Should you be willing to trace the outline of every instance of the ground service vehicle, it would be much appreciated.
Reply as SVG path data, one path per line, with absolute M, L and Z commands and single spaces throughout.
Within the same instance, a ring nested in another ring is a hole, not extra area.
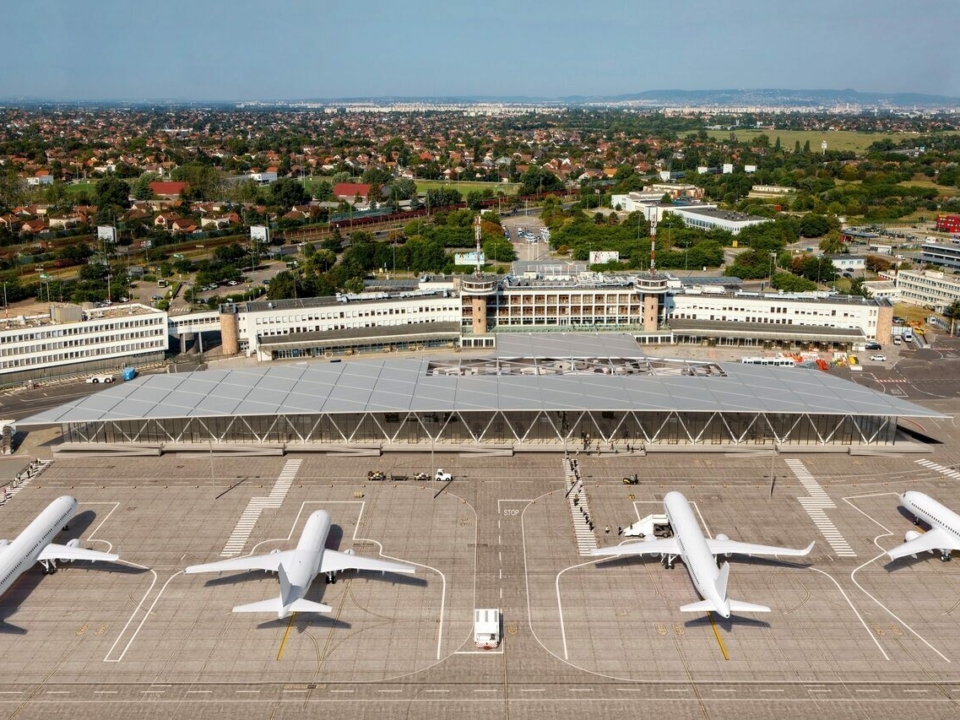
M 102 375 L 94 375 L 87 378 L 85 382 L 95 384 L 104 383 L 112 383 L 116 380 L 112 374 L 104 374 Z

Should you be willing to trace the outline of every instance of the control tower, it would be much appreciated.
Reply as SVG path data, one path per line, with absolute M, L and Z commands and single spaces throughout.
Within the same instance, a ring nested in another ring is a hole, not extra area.
M 481 220 L 479 214 L 475 221 L 476 253 L 475 257 L 476 263 L 474 275 L 464 275 L 461 281 L 461 295 L 465 298 L 470 298 L 471 305 L 472 331 L 475 335 L 487 334 L 487 298 L 496 294 L 498 287 L 498 277 L 494 274 L 486 274 L 482 272 L 481 251 Z

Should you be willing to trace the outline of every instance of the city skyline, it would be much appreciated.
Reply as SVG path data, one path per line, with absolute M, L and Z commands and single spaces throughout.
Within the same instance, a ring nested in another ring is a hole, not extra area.
M 613 2 L 592 13 L 567 0 L 514 4 L 493 0 L 483 6 L 451 6 L 430 0 L 398 6 L 379 0 L 365 2 L 362 16 L 344 5 L 294 0 L 269 9 L 248 1 L 192 4 L 179 0 L 145 8 L 123 0 L 108 0 L 91 7 L 57 0 L 40 6 L 22 5 L 9 8 L 6 47 L 8 69 L 0 80 L 0 98 L 87 101 L 170 99 L 191 102 L 238 102 L 256 100 L 367 98 L 526 98 L 609 97 L 665 88 L 708 91 L 729 88 L 850 89 L 878 93 L 911 92 L 952 97 L 960 96 L 960 59 L 944 51 L 960 18 L 960 5 L 934 0 L 920 13 L 908 5 L 885 0 L 832 3 L 814 0 L 801 7 L 782 1 L 740 3 L 735 13 L 698 0 L 658 13 L 628 2 Z

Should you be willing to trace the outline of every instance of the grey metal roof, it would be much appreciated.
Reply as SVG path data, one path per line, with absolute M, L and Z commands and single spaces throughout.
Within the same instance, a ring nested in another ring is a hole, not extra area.
M 321 362 L 274 365 L 244 369 L 144 376 L 40 413 L 17 423 L 23 427 L 62 423 L 250 415 L 433 411 L 546 410 L 726 412 L 810 413 L 875 416 L 944 417 L 940 413 L 817 370 L 772 368 L 720 363 L 724 375 L 607 375 L 601 374 L 526 376 L 509 375 L 451 376 L 429 375 L 427 359 L 371 359 L 337 363 Z
M 601 357 L 618 358 L 639 358 L 646 357 L 648 353 L 641 351 L 633 336 L 628 333 L 606 332 L 573 332 L 569 333 L 550 331 L 537 333 L 525 332 L 513 332 L 501 330 L 496 333 L 496 358 L 597 358 Z

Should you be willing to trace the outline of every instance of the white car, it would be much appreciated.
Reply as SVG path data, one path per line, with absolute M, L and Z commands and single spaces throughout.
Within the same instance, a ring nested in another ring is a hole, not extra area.
M 882 362 L 886 361 L 886 356 L 881 354 L 871 355 L 871 360 L 874 361 L 878 362 Z
M 85 382 L 95 384 L 104 383 L 112 383 L 115 381 L 115 377 L 112 375 L 94 375 L 87 378 Z

